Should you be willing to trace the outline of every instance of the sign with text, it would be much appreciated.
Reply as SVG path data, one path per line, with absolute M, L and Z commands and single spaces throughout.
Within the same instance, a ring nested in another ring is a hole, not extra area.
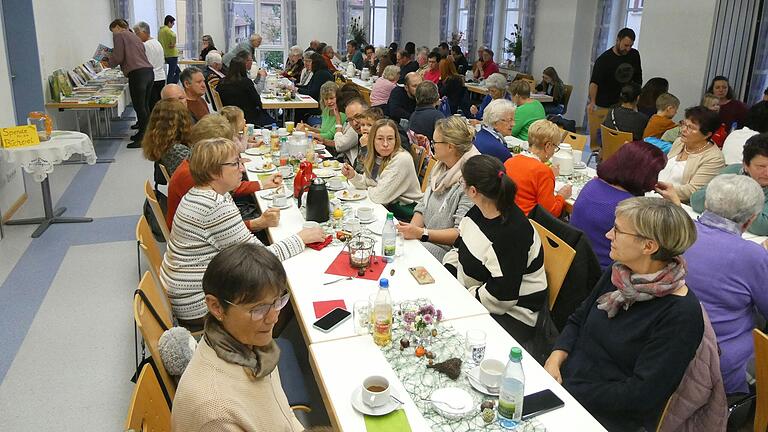
M 35 125 L 25 125 L 6 128 L 0 128 L 0 138 L 2 141 L 2 148 L 10 148 L 31 146 L 38 145 L 40 141 Z

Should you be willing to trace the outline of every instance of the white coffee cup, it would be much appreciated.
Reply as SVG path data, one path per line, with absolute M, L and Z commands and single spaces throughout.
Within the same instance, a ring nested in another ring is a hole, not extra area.
M 499 388 L 503 374 L 506 366 L 501 361 L 494 359 L 485 359 L 480 363 L 479 370 L 479 379 L 482 384 L 489 388 Z
M 345 230 L 353 234 L 357 234 L 360 230 L 361 228 L 361 224 L 359 219 L 354 217 L 352 218 L 346 219 L 343 224 Z
M 367 221 L 373 218 L 373 208 L 365 206 L 366 207 L 359 207 L 357 210 L 357 217 L 362 221 Z
M 278 171 L 285 179 L 285 177 L 289 177 L 293 172 L 293 168 L 289 165 L 284 165 L 286 166 L 280 166 L 278 167 Z
M 272 198 L 273 206 L 278 207 L 285 207 L 287 204 L 287 196 L 283 194 L 274 194 Z
M 343 182 L 341 179 L 337 178 L 332 178 L 328 180 L 328 187 L 335 190 L 338 190 L 343 188 Z
M 390 396 L 390 386 L 388 380 L 381 376 L 370 376 L 363 381 L 361 395 L 363 403 L 371 407 L 377 407 L 385 405 L 389 402 Z

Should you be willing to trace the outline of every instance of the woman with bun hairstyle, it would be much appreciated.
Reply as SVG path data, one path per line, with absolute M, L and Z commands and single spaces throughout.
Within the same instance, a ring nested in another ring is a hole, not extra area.
M 637 105 L 641 91 L 640 85 L 636 83 L 632 82 L 622 87 L 620 95 L 620 106 L 611 109 L 602 124 L 609 128 L 624 132 L 631 132 L 633 135 L 633 141 L 638 141 L 643 139 L 643 134 L 649 118 L 644 114 L 637 111 Z

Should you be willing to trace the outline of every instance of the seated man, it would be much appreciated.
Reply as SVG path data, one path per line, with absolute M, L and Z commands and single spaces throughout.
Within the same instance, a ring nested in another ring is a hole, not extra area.
M 761 186 L 764 194 L 764 207 L 758 214 L 748 229 L 751 233 L 761 236 L 768 236 L 768 133 L 763 133 L 755 135 L 748 139 L 743 150 L 743 163 L 728 165 L 722 170 L 721 175 L 726 174 L 740 174 L 751 177 Z M 705 208 L 705 203 L 708 189 L 706 186 L 693 193 L 690 201 L 692 209 L 699 213 L 703 212 Z
M 189 66 L 183 70 L 180 76 L 180 81 L 186 94 L 187 106 L 194 120 L 198 121 L 213 110 L 204 98 L 206 91 L 206 83 L 202 71 L 194 66 Z
M 388 103 L 388 111 L 392 120 L 399 125 L 400 119 L 409 119 L 415 110 L 416 104 L 415 95 L 417 86 L 422 82 L 422 77 L 415 72 L 410 72 L 405 77 L 406 83 L 404 87 L 397 86 L 391 91 Z
M 187 106 L 187 99 L 186 94 L 184 90 L 180 85 L 176 84 L 168 84 L 163 87 L 161 91 L 160 96 L 162 100 L 173 99 L 177 100 L 186 106 Z
M 439 63 L 441 59 L 440 54 L 436 52 L 430 52 L 427 57 L 427 67 L 423 75 L 423 78 L 436 84 L 440 81 L 441 76 L 439 68 Z
M 400 79 L 397 84 L 405 84 L 405 78 L 408 73 L 418 71 L 420 66 L 417 62 L 413 60 L 413 54 L 409 51 L 405 50 L 397 51 L 397 63 L 400 68 Z
M 222 55 L 217 51 L 210 51 L 206 56 L 205 60 L 207 65 L 206 70 L 203 72 L 206 77 L 206 80 L 210 80 L 210 79 L 215 77 L 220 79 L 225 76 L 222 70 L 223 66 Z
M 706 309 L 716 334 L 721 353 L 720 366 L 727 394 L 749 392 L 746 376 L 747 363 L 754 355 L 751 331 L 755 326 L 753 312 L 758 312 L 764 317 L 768 316 L 768 252 L 759 245 L 740 236 L 760 214 L 764 204 L 763 189 L 750 177 L 734 174 L 724 174 L 716 177 L 709 183 L 704 212 L 695 223 L 697 231 L 697 241 L 684 255 L 688 266 L 686 283 Z

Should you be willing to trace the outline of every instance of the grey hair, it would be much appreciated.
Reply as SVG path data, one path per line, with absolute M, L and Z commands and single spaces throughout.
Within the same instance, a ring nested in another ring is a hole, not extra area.
M 433 106 L 439 99 L 439 93 L 436 84 L 433 82 L 428 80 L 424 80 L 416 87 L 415 94 L 415 98 L 418 106 Z
M 394 65 L 390 65 L 385 67 L 382 73 L 382 78 L 389 80 L 393 80 L 398 78 L 400 73 L 400 70 L 399 66 Z
M 507 81 L 504 75 L 500 73 L 493 73 L 484 81 L 486 88 L 493 88 L 502 90 L 506 90 L 507 85 Z
M 762 212 L 765 202 L 765 196 L 759 184 L 748 175 L 728 174 L 724 174 L 716 176 L 707 186 L 705 201 L 705 209 L 720 216 L 742 225 L 748 222 L 753 216 Z
M 158 344 L 158 349 L 163 365 L 169 374 L 177 377 L 182 375 L 192 358 L 197 344 L 189 330 L 183 327 L 173 327 L 164 332 L 159 339 Z
M 295 46 L 290 47 L 289 51 L 289 55 L 300 55 L 303 53 L 303 49 L 299 46 L 297 45 L 293 45 Z
M 222 65 L 222 58 L 221 54 L 217 51 L 213 50 L 215 51 L 209 51 L 205 58 L 206 64 L 210 66 L 217 63 Z
M 428 47 L 424 46 L 422 46 L 422 47 L 418 48 L 416 52 L 416 57 L 422 56 L 426 59 L 430 52 L 430 50 Z
M 514 113 L 516 107 L 514 103 L 506 99 L 502 98 L 493 100 L 486 106 L 483 112 L 483 116 L 482 123 L 487 126 L 492 127 L 508 113 L 510 112 Z
M 133 28 L 134 32 L 143 32 L 147 34 L 148 36 L 150 33 L 150 28 L 149 24 L 143 21 L 139 21 L 141 22 L 136 23 Z
M 325 54 L 326 52 L 333 51 L 333 46 L 329 45 L 327 45 L 323 48 L 323 52 L 321 53 Z
M 375 53 L 375 57 L 378 58 L 384 58 L 382 57 L 388 56 L 389 52 L 388 48 L 380 46 L 376 48 Z
M 306 60 L 310 60 L 312 59 L 312 55 L 316 54 L 316 52 L 312 50 L 308 50 L 303 53 L 303 59 Z

